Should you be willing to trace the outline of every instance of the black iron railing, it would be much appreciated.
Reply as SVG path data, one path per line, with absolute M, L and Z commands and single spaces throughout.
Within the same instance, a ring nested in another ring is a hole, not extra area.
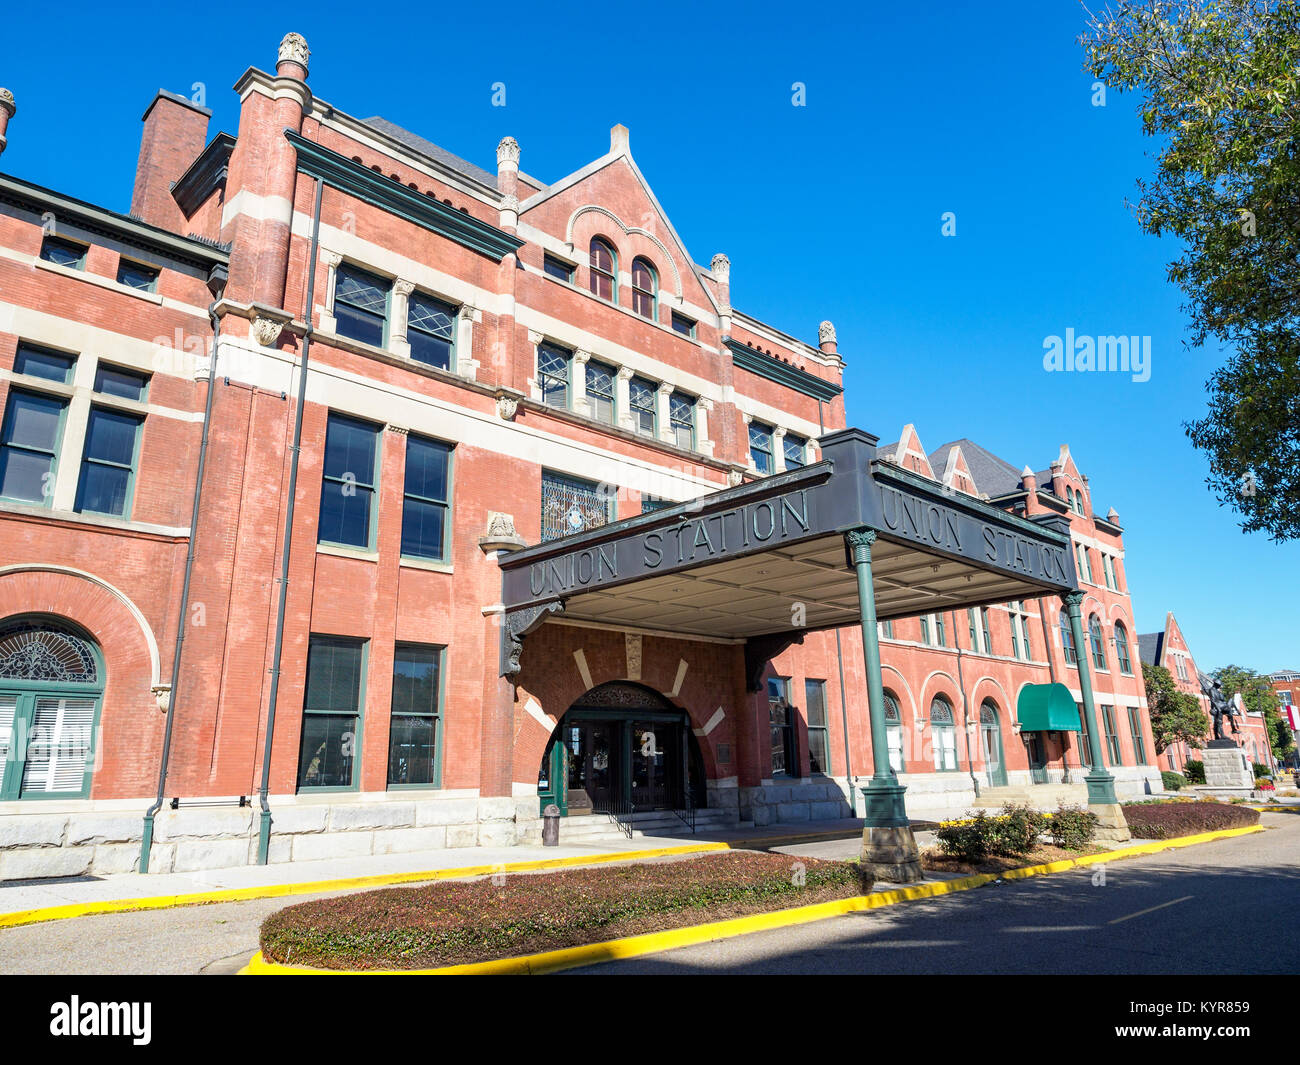
M 696 833 L 696 808 L 692 788 L 687 786 L 685 790 L 683 809 L 674 809 L 673 813 L 687 826 L 692 833 Z
M 611 800 L 606 807 L 605 811 L 613 824 L 617 826 L 624 836 L 630 840 L 634 835 L 633 816 L 635 812 L 635 805 L 631 798 L 620 800 Z

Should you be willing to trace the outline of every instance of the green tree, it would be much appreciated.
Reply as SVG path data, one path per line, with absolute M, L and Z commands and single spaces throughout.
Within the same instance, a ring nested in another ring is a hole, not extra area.
M 1295 749 L 1291 731 L 1281 713 L 1280 699 L 1267 677 L 1246 668 L 1230 665 L 1214 671 L 1213 675 L 1219 680 L 1223 690 L 1228 697 L 1240 693 L 1248 712 L 1261 714 L 1266 722 L 1271 750 L 1275 759 L 1285 761 Z
M 1200 749 L 1211 726 L 1209 716 L 1202 708 L 1197 698 L 1178 689 L 1170 672 L 1165 667 L 1148 665 L 1145 661 L 1142 665 L 1143 680 L 1157 755 L 1179 741 L 1186 742 L 1190 748 Z
M 1140 93 L 1143 131 L 1160 145 L 1154 175 L 1140 181 L 1135 216 L 1146 233 L 1176 237 L 1182 252 L 1169 266 L 1169 278 L 1184 291 L 1194 347 L 1216 338 L 1232 352 L 1206 385 L 1210 404 L 1204 417 L 1184 425 L 1190 439 L 1209 459 L 1208 484 L 1220 503 L 1237 511 L 1245 531 L 1264 531 L 1277 540 L 1300 538 L 1300 195 L 1300 0 L 1125 0 L 1090 17 L 1080 42 L 1086 53 L 1086 68 L 1111 89 Z

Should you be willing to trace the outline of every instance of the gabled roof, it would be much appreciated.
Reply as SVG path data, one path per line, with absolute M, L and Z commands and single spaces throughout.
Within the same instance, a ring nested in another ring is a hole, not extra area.
M 1144 634 L 1138 634 L 1138 646 L 1140 660 L 1149 665 L 1157 665 L 1161 656 L 1164 632 Z
M 1020 489 L 1021 476 L 1014 466 L 967 438 L 961 438 L 942 446 L 930 456 L 931 465 L 935 470 L 945 468 L 949 452 L 959 446 L 978 490 L 993 499 Z
M 373 116 L 362 121 L 366 125 L 402 143 L 413 150 L 492 189 L 497 189 L 497 176 L 490 172 L 391 122 L 379 116 Z

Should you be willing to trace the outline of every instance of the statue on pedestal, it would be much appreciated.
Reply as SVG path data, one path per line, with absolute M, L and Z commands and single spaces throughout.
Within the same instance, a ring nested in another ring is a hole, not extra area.
M 1232 702 L 1224 693 L 1219 680 L 1203 676 L 1201 684 L 1203 691 L 1210 701 L 1213 726 L 1213 739 L 1218 740 L 1228 739 L 1223 729 L 1223 719 L 1226 715 L 1233 734 L 1240 734 L 1236 719 L 1236 712 Z

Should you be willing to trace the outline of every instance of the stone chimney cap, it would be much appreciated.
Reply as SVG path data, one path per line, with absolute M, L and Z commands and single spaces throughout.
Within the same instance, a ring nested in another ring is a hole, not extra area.
M 310 54 L 310 50 L 306 40 L 302 35 L 295 32 L 290 32 L 283 37 L 279 45 L 278 54 L 278 62 L 292 62 L 298 64 L 307 72 Z
M 1026 464 L 1022 471 L 1022 478 L 1032 478 L 1036 477 L 1035 473 L 1030 468 L 1027 464 Z
M 620 123 L 611 128 L 610 132 L 611 140 L 611 154 L 628 154 L 630 150 L 630 133 L 628 128 Z
M 1107 520 L 1115 524 L 1118 521 L 1119 517 L 1117 510 L 1112 506 L 1107 513 Z
M 0 107 L 7 111 L 10 117 L 14 116 L 17 110 L 15 100 L 12 92 L 6 88 L 0 88 Z
M 160 101 L 164 99 L 190 109 L 210 119 L 212 115 L 212 110 L 195 102 L 187 97 L 180 94 L 159 88 L 154 98 L 150 103 L 142 116 L 142 121 L 147 119 L 154 106 Z

